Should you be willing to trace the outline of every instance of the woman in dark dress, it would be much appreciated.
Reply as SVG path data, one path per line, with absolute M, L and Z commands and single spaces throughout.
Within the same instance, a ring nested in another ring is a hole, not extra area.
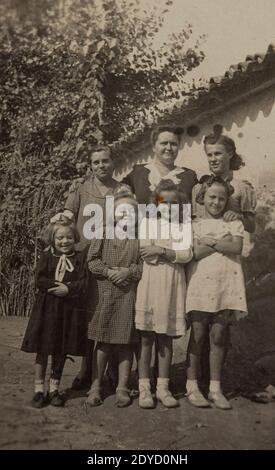
M 124 178 L 123 183 L 128 184 L 132 189 L 139 204 L 148 204 L 151 202 L 152 194 L 160 182 L 164 180 L 171 180 L 176 186 L 177 191 L 181 193 L 184 203 L 191 203 L 192 199 L 192 192 L 193 188 L 198 182 L 197 176 L 195 172 L 188 168 L 175 165 L 175 161 L 178 155 L 180 145 L 181 135 L 184 129 L 169 125 L 156 127 L 151 134 L 151 141 L 153 153 L 153 157 L 148 163 L 135 165 L 130 173 Z M 158 372 L 157 354 L 156 357 L 154 374 L 157 378 Z M 143 257 L 146 261 L 146 256 Z
M 175 165 L 175 161 L 178 155 L 182 130 L 181 128 L 176 128 L 172 126 L 160 126 L 153 130 L 151 135 L 151 139 L 153 154 L 152 160 L 148 163 L 135 165 L 132 171 L 124 178 L 123 182 L 129 185 L 133 191 L 139 204 L 147 204 L 150 202 L 152 193 L 160 182 L 161 180 L 170 179 L 177 187 L 177 191 L 185 195 L 185 199 L 191 203 L 192 197 L 192 189 L 198 182 L 196 174 L 193 170 Z
M 36 286 L 38 290 L 21 349 L 26 352 L 37 353 L 35 364 L 35 393 L 31 404 L 38 409 L 44 406 L 47 401 L 44 395 L 44 385 L 48 356 L 52 355 L 52 364 L 48 400 L 52 406 L 60 406 L 64 405 L 64 398 L 59 393 L 58 389 L 67 353 L 79 356 L 85 354 L 87 332 L 86 327 L 86 313 L 82 306 L 87 286 L 86 252 L 75 252 L 75 245 L 79 240 L 79 236 L 73 223 L 62 215 L 54 219 L 47 228 L 44 238 L 48 246 L 42 254 L 38 264 L 36 275 Z

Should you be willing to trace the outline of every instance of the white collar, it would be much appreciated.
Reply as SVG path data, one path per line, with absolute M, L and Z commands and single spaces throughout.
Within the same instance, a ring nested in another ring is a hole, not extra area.
M 163 176 L 160 174 L 158 169 L 154 163 L 155 162 L 150 162 L 149 164 L 145 165 L 145 168 L 149 170 L 148 180 L 150 184 L 149 190 L 154 191 L 157 185 L 159 184 L 161 180 L 166 180 L 170 179 L 174 184 L 179 184 L 181 180 L 177 177 L 177 175 L 186 171 L 182 168 L 177 166 L 172 170 L 170 172 Z

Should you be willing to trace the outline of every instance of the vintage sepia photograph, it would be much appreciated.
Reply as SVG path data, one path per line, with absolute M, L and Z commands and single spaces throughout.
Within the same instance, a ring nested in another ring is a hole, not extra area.
M 86 464 L 120 466 L 129 450 L 133 464 L 181 464 L 192 451 L 275 451 L 275 0 L 0 0 L 0 417 L 0 450 L 5 451 L 89 451 Z

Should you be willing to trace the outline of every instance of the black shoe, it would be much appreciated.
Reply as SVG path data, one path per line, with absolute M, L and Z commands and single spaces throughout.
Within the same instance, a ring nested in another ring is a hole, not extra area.
M 85 376 L 84 376 L 81 378 L 76 377 L 73 381 L 71 387 L 72 390 L 76 390 L 77 391 L 82 390 L 89 389 L 91 385 L 91 378 L 89 378 Z
M 45 397 L 43 392 L 36 392 L 33 397 L 32 401 L 31 402 L 31 406 L 38 409 L 43 407 L 45 406 L 47 402 L 46 397 Z
M 55 391 L 48 394 L 48 398 L 49 404 L 56 407 L 60 407 L 64 406 L 65 402 L 65 396 L 60 394 L 57 389 Z

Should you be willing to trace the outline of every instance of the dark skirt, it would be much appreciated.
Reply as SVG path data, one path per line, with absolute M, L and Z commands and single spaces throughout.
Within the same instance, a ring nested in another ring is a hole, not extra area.
M 25 334 L 21 349 L 26 352 L 35 353 L 41 353 L 50 355 L 57 354 L 68 354 L 81 356 L 86 354 L 87 332 L 87 312 L 83 308 L 79 308 L 79 303 L 76 299 L 70 298 L 60 298 L 40 291 L 37 295 Z

